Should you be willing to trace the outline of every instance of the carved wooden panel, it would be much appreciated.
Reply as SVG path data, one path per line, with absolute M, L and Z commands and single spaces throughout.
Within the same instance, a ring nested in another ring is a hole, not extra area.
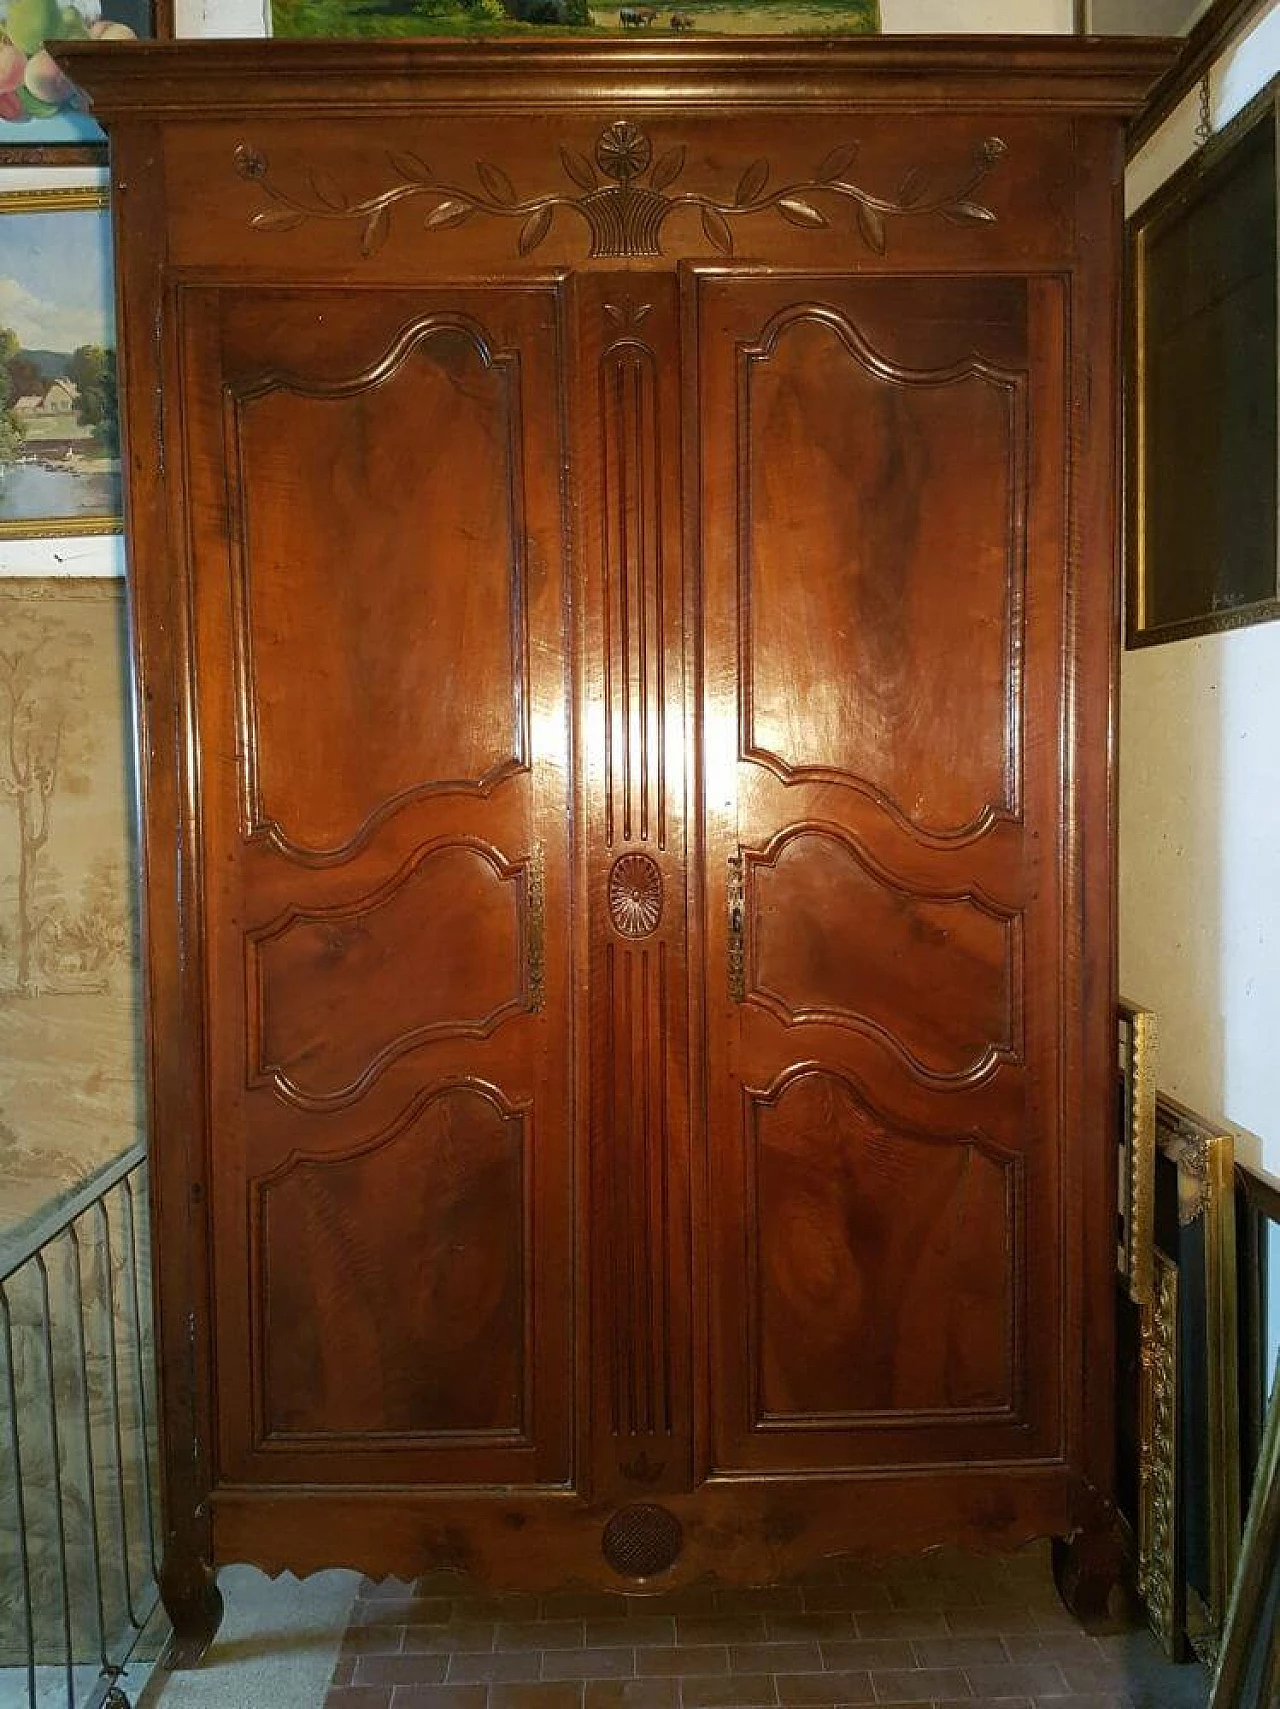
M 413 1102 L 391 1127 L 354 1151 L 291 1156 L 284 1166 L 254 1186 L 255 1343 L 262 1438 L 297 1436 L 402 1440 L 445 1433 L 520 1438 L 527 1432 L 530 1394 L 526 1356 L 531 1298 L 527 1229 L 529 1134 L 526 1117 L 485 1084 L 445 1084 Z
M 826 1021 L 855 1028 L 881 1040 L 918 1079 L 934 1084 L 972 1083 L 1021 1052 L 1022 933 L 1018 913 L 972 890 L 932 891 L 889 871 L 837 826 L 808 824 L 787 829 L 763 853 L 748 852 L 745 861 L 745 997 L 770 1007 L 787 1025 Z
M 651 935 L 661 921 L 664 902 L 664 889 L 660 870 L 654 861 L 645 854 L 637 852 L 620 856 L 613 864 L 609 877 L 609 908 L 611 921 L 616 931 L 624 937 L 639 938 Z
M 966 160 L 941 172 L 917 160 L 908 167 L 895 191 L 878 193 L 849 177 L 859 152 L 856 139 L 824 145 L 820 158 L 789 181 L 771 182 L 772 162 L 758 155 L 739 166 L 732 188 L 724 181 L 719 191 L 684 181 L 690 149 L 684 140 L 658 150 L 642 125 L 620 117 L 600 131 L 587 152 L 560 140 L 554 190 L 524 194 L 509 171 L 493 160 L 477 159 L 459 183 L 442 180 L 417 150 L 388 150 L 383 188 L 362 197 L 313 165 L 301 183 L 297 171 L 277 174 L 261 147 L 240 142 L 227 166 L 260 191 L 259 204 L 248 216 L 248 226 L 264 236 L 288 234 L 316 221 L 340 222 L 358 236 L 358 251 L 366 262 L 377 255 L 407 212 L 430 237 L 482 220 L 515 221 L 517 253 L 526 257 L 545 244 L 558 214 L 575 214 L 585 228 L 591 258 L 658 256 L 663 252 L 663 228 L 675 212 L 697 211 L 703 243 L 724 256 L 735 253 L 734 225 L 763 212 L 810 232 L 842 224 L 856 232 L 865 248 L 883 255 L 891 223 L 935 215 L 957 227 L 993 224 L 997 213 L 973 194 L 1009 151 L 999 136 L 975 137 Z M 511 165 L 527 179 L 529 162 Z M 704 163 L 696 161 L 698 179 L 707 177 Z
M 1053 1256 L 1063 1127 L 1048 1087 L 1060 1082 L 1053 1015 L 1060 986 L 1057 747 L 1060 725 L 1062 486 L 1052 471 L 1062 439 L 1058 286 L 986 277 L 707 276 L 696 285 L 700 403 L 705 421 L 734 420 L 732 445 L 710 428 L 700 438 L 704 677 L 707 991 L 714 1451 L 722 1470 L 765 1474 L 1034 1456 L 1058 1451 L 1062 1273 Z
M 627 326 L 626 335 L 611 340 L 599 359 L 601 446 L 602 607 L 604 648 L 606 833 L 608 842 L 637 840 L 665 848 L 667 832 L 667 703 L 664 588 L 661 561 L 663 531 L 661 461 L 664 451 L 659 413 L 656 353 L 631 327 L 642 325 L 650 307 L 630 299 L 612 306 L 611 321 Z
M 330 349 L 322 298 L 301 313 L 315 328 L 306 356 L 278 369 L 252 364 L 226 388 L 228 478 L 232 508 L 242 780 L 246 830 L 310 861 L 340 858 L 362 843 L 398 804 L 429 792 L 485 794 L 528 761 L 525 510 L 519 360 L 493 345 L 477 321 L 460 313 L 414 313 L 356 363 Z M 306 651 L 298 651 L 297 612 L 308 612 Z
M 419 852 L 374 894 L 316 911 L 293 909 L 247 938 L 250 1015 L 256 1016 L 254 1082 L 270 1082 L 282 1096 L 302 1105 L 331 1108 L 359 1097 L 393 1059 L 434 1038 L 486 1037 L 508 1017 L 533 1004 L 530 958 L 532 862 L 512 865 L 482 843 L 438 842 Z
M 756 1427 L 793 1429 L 882 1413 L 924 1423 L 946 1415 L 1011 1413 L 1023 1328 L 1020 1239 L 1021 1187 L 1019 1160 L 980 1135 L 916 1131 L 885 1116 L 844 1076 L 808 1064 L 787 1073 L 769 1091 L 747 1092 L 749 1236 L 754 1277 L 751 1357 Z
M 669 1342 L 671 1312 L 667 1249 L 672 1234 L 668 1222 L 671 1193 L 670 1124 L 666 1106 L 671 998 L 667 948 L 661 942 L 654 948 L 626 949 L 609 945 L 605 952 L 606 1021 L 615 1050 L 608 1062 L 602 1103 L 611 1155 L 602 1236 L 610 1283 L 607 1294 L 616 1342 L 609 1372 L 609 1408 L 615 1436 L 667 1435 L 673 1428 Z
M 818 298 L 774 314 L 755 343 L 739 347 L 737 426 L 742 754 L 782 776 L 845 783 L 875 798 L 893 817 L 936 838 L 965 838 L 1018 807 L 1018 667 L 1024 563 L 1027 425 L 1024 377 L 974 356 L 922 368 L 871 342 L 855 316 Z M 941 741 L 951 763 L 936 763 Z
M 571 1468 L 574 1149 L 570 972 L 567 567 L 556 289 L 478 284 L 385 291 L 281 289 L 251 283 L 187 288 L 182 308 L 192 508 L 225 519 L 192 543 L 192 623 L 213 661 L 195 682 L 203 750 L 201 839 L 220 1399 L 218 1461 L 239 1482 L 558 1484 Z
M 633 1496 L 641 1489 L 679 1489 L 689 1476 L 692 1451 L 689 1324 L 686 893 L 684 783 L 687 729 L 680 522 L 679 337 L 674 281 L 641 274 L 614 274 L 580 282 L 579 364 L 594 380 L 580 415 L 587 601 L 580 670 L 589 771 L 583 782 L 590 939 L 591 1101 L 595 1407 L 595 1487 Z

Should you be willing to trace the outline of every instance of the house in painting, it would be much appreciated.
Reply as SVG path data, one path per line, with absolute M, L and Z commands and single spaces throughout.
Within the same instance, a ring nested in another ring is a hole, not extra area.
M 32 427 L 45 423 L 57 425 L 61 431 L 75 426 L 80 397 L 79 388 L 69 378 L 60 377 L 50 383 L 43 394 L 32 394 L 19 398 L 13 406 L 13 412 L 25 434 Z
M 60 376 L 47 383 L 42 392 L 29 393 L 18 398 L 12 407 L 12 415 L 26 455 L 43 459 L 68 459 L 89 453 L 96 442 L 96 428 L 81 419 L 81 389 L 68 377 Z

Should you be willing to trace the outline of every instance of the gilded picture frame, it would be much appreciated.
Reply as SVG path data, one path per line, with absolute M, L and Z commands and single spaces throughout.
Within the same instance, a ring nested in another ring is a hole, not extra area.
M 123 524 L 115 370 L 115 328 L 110 227 L 107 189 L 90 186 L 75 188 L 46 187 L 0 193 L 0 286 L 11 305 L 0 322 L 0 538 L 44 538 L 119 533 Z
M 1117 1271 L 1126 1284 L 1130 1299 L 1137 1305 L 1150 1305 L 1154 1294 L 1154 1241 L 1153 1236 L 1155 1152 L 1157 1020 L 1154 1011 L 1121 998 L 1118 1005 L 1119 1092 L 1120 1104 L 1118 1175 Z
M 1153 1445 L 1153 1479 L 1166 1477 L 1160 1459 L 1175 1453 L 1176 1512 L 1174 1618 L 1194 1652 L 1210 1667 L 1216 1662 L 1239 1557 L 1241 1529 L 1234 1159 L 1235 1137 L 1164 1094 L 1157 1095 L 1155 1233 L 1158 1271 L 1163 1264 L 1176 1267 L 1176 1423 L 1171 1440 Z
M 1151 1301 L 1139 1308 L 1138 1477 L 1138 1519 L 1136 1587 L 1146 1607 L 1149 1626 L 1171 1660 L 1181 1660 L 1185 1652 L 1183 1633 L 1184 1595 L 1178 1568 L 1179 1429 L 1178 1266 L 1162 1252 L 1153 1252 Z

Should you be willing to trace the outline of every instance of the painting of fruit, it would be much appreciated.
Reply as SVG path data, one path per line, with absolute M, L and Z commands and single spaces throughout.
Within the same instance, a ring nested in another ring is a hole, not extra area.
M 101 140 L 102 132 L 87 113 L 81 93 L 69 82 L 46 47 L 49 41 L 93 39 L 115 41 L 145 38 L 154 34 L 153 0 L 0 0 L 0 145 Z
M 562 32 L 578 34 L 667 37 L 700 34 L 795 34 L 828 35 L 877 32 L 879 25 L 879 0 L 709 0 L 678 8 L 634 4 L 629 0 L 271 0 L 272 31 L 278 37 L 398 37 Z

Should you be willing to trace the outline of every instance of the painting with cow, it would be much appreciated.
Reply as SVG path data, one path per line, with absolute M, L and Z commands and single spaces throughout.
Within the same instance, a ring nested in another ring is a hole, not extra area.
M 518 35 L 530 32 L 629 36 L 705 34 L 832 35 L 875 33 L 879 28 L 879 0 L 699 0 L 696 10 L 669 10 L 617 0 L 271 0 L 272 30 L 278 37 Z

